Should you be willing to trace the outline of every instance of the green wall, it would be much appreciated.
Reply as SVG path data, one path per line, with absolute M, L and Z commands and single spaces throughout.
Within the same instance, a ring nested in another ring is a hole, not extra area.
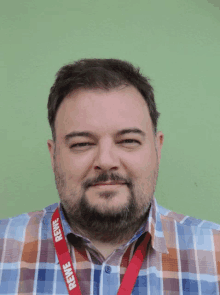
M 59 200 L 51 167 L 46 141 L 52 137 L 47 120 L 47 101 L 49 90 L 53 83 L 56 71 L 64 64 L 82 58 L 118 58 L 130 61 L 136 66 L 140 66 L 144 74 L 149 76 L 155 89 L 156 102 L 161 113 L 158 130 L 163 131 L 165 138 L 156 193 L 156 198 L 161 205 L 177 212 L 220 223 L 219 209 L 220 205 L 220 82 L 220 0 L 110 0 L 65 0 L 61 1 L 53 0 L 7 0 L 0 3 L 0 71 L 1 93 L 0 128 L 1 135 L 0 172 L 0 194 L 1 198 L 0 219 L 17 215 L 27 212 L 39 210 Z

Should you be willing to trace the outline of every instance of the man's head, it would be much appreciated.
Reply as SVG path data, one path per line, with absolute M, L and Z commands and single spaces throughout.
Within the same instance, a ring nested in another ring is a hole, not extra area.
M 155 190 L 164 135 L 160 132 L 156 133 L 157 121 L 159 114 L 156 109 L 152 87 L 149 83 L 147 78 L 143 77 L 131 64 L 122 61 L 108 59 L 110 60 L 84 60 L 65 66 L 58 72 L 56 80 L 51 90 L 48 103 L 48 117 L 52 132 L 54 141 L 48 139 L 48 148 L 50 152 L 52 165 L 55 176 L 58 192 L 67 218 L 71 225 L 90 238 L 115 243 L 125 239 L 125 230 L 129 237 L 138 228 L 145 218 Z M 98 183 L 108 183 L 115 183 L 107 186 L 97 186 Z

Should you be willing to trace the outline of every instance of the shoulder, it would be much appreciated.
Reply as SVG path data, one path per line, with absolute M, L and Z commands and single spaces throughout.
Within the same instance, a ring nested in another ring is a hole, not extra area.
M 4 240 L 8 240 L 7 244 L 11 244 L 10 240 L 11 241 L 21 243 L 26 239 L 34 240 L 38 238 L 39 228 L 49 223 L 51 219 L 52 214 L 58 205 L 58 203 L 49 206 L 39 211 L 31 212 L 22 214 L 11 218 L 5 219 L 0 220 L 0 243 L 3 247 Z
M 163 232 L 168 245 L 170 240 L 174 240 L 177 247 L 181 250 L 194 249 L 211 252 L 214 251 L 218 252 L 220 248 L 220 225 L 213 222 L 208 221 L 181 214 L 174 212 L 162 207 L 163 206 L 158 206 L 160 217 L 162 224 Z
M 213 222 L 200 219 L 192 217 L 192 216 L 185 215 L 178 213 L 175 212 L 158 205 L 158 210 L 162 221 L 166 222 L 174 222 L 177 224 L 175 225 L 186 227 L 192 227 L 204 229 L 208 229 L 215 230 L 220 232 L 220 224 L 218 224 Z

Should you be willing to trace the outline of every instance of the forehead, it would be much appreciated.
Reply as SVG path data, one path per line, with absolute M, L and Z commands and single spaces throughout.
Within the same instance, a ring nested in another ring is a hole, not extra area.
M 87 130 L 100 134 L 113 133 L 120 129 L 127 128 L 140 128 L 146 132 L 152 131 L 152 124 L 147 104 L 138 90 L 132 86 L 127 86 L 125 87 L 107 91 L 99 89 L 87 90 L 79 90 L 70 94 L 64 99 L 59 108 L 56 116 L 55 125 L 57 138 L 63 137 L 68 133 L 74 131 L 82 131 Z

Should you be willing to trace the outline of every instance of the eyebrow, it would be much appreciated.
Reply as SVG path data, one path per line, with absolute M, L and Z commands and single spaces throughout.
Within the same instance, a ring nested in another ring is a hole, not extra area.
M 78 137 L 85 137 L 94 138 L 95 136 L 94 134 L 88 131 L 76 132 L 72 131 L 74 132 L 68 133 L 70 134 L 65 135 L 65 142 L 68 142 L 71 138 Z M 143 131 L 137 128 L 127 128 L 129 129 L 125 129 L 119 130 L 116 134 L 116 136 L 118 136 L 126 134 L 134 133 L 139 134 L 144 138 L 146 137 L 146 133 Z

